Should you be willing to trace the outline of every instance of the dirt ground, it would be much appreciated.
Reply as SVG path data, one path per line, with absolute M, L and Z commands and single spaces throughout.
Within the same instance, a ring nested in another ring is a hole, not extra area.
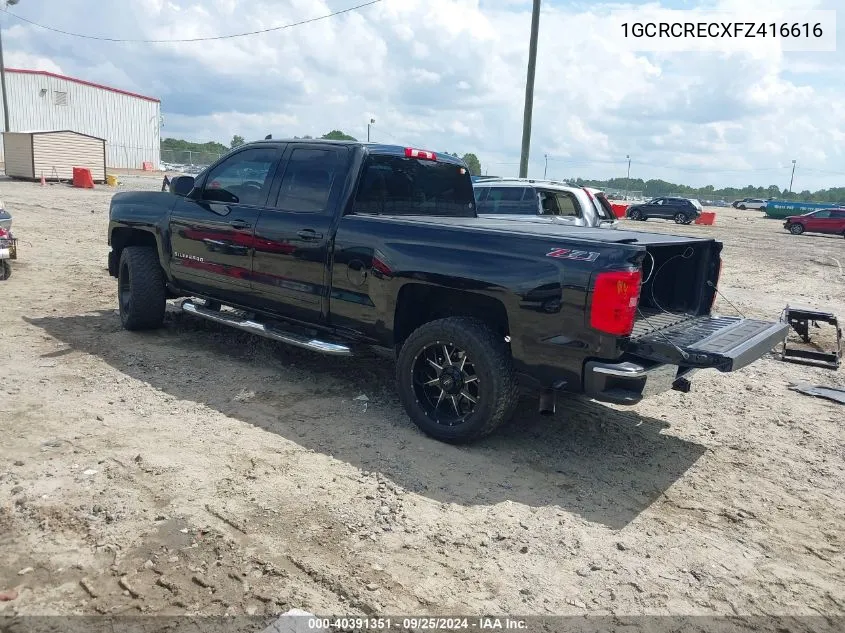
M 559 401 L 556 418 L 540 417 L 534 400 L 525 401 L 512 425 L 473 446 L 453 447 L 425 438 L 405 416 L 393 389 L 392 366 L 379 358 L 329 359 L 170 313 L 163 331 L 139 334 L 122 331 L 116 313 L 116 283 L 106 272 L 108 187 L 90 191 L 1 180 L 0 189 L 21 243 L 11 279 L 0 284 L 0 355 L 4 359 L 0 411 L 0 589 L 14 599 L 0 603 L 0 614 L 274 614 L 293 608 L 332 614 L 734 614 L 845 615 L 845 479 L 842 405 L 792 392 L 787 385 L 798 381 L 845 387 L 845 372 L 810 368 L 767 357 L 738 373 L 699 372 L 689 394 L 669 392 L 627 409 L 572 399 Z M 717 225 L 680 227 L 655 220 L 631 228 L 717 237 L 726 245 L 718 311 L 775 319 L 788 302 L 826 308 L 845 318 L 845 240 L 821 236 L 792 236 L 758 212 L 717 209 Z M 123 187 L 158 189 L 159 180 L 125 176 Z

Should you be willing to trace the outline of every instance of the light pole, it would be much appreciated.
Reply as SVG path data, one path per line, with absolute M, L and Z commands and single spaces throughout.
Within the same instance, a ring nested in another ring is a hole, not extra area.
M 523 127 L 522 146 L 519 177 L 527 179 L 533 107 L 533 98 L 535 74 L 540 10 L 541 0 L 534 0 L 533 7 L 526 85 Z
M 0 25 L 0 90 L 2 90 L 3 114 L 4 114 L 5 132 L 10 132 L 10 127 L 6 81 L 5 66 L 3 56 L 2 33 L 2 25 Z M 4 4 L 6 8 L 16 5 L 19 0 L 5 0 Z
M 368 123 L 367 126 L 367 141 L 369 144 L 370 140 L 370 130 L 371 126 L 375 124 L 375 119 L 371 118 Z
M 796 166 L 796 161 L 794 158 L 792 161 L 792 173 L 790 181 L 789 189 L 789 193 L 792 193 L 792 188 L 794 179 L 794 175 Z
M 548 154 L 545 154 L 544 156 L 545 160 L 544 173 L 544 181 L 547 177 L 548 157 Z
M 628 162 L 626 181 L 626 185 L 625 200 L 627 201 L 630 188 L 630 170 L 631 162 L 630 155 L 625 155 Z

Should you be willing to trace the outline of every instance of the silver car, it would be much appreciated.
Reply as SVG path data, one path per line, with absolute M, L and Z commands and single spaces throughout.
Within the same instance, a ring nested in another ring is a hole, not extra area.
M 478 216 L 499 219 L 530 220 L 545 223 L 555 223 L 588 227 L 616 228 L 618 223 L 610 204 L 603 192 L 597 189 L 574 186 L 560 181 L 511 178 L 492 178 L 473 182 Z

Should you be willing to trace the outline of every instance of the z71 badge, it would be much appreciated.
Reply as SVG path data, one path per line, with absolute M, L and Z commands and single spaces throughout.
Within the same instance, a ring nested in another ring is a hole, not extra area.
M 558 248 L 554 248 L 545 256 L 563 259 L 592 262 L 597 260 L 601 253 Z

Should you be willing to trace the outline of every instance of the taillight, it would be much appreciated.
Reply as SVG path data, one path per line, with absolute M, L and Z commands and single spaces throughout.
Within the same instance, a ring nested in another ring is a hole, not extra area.
M 588 188 L 583 188 L 583 189 L 588 196 L 591 201 L 595 202 L 595 199 L 593 195 L 589 190 Z
M 629 336 L 633 329 L 640 292 L 642 276 L 640 269 L 635 271 L 612 271 L 598 273 L 594 286 L 590 316 L 590 325 L 594 328 L 606 333 L 618 336 Z
M 437 159 L 435 152 L 411 148 L 405 148 L 405 156 L 408 158 L 413 158 L 417 159 L 426 160 L 436 161 Z

